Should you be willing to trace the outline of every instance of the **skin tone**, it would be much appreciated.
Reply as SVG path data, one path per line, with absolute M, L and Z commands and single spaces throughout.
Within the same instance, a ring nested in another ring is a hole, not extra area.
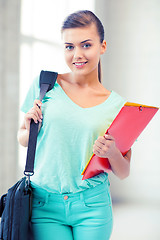
M 64 53 L 65 59 L 67 64 L 71 70 L 71 73 L 59 74 L 57 80 L 57 81 L 64 91 L 72 101 L 82 108 L 87 108 L 95 106 L 100 104 L 104 102 L 109 97 L 110 93 L 98 80 L 98 64 L 100 57 L 106 50 L 106 42 L 105 40 L 101 43 L 95 23 L 83 28 L 75 28 L 65 29 L 62 33 L 62 39 L 64 43 Z M 93 153 L 100 157 L 108 158 L 110 162 L 112 170 L 120 179 L 126 178 L 129 174 L 130 166 L 131 151 L 130 149 L 124 157 L 116 146 L 114 138 L 110 135 L 106 135 L 104 136 L 99 136 L 95 142 L 93 148 Z M 23 123 L 18 132 L 18 140 L 20 144 L 26 147 L 28 146 L 29 131 L 30 127 L 30 122 L 32 118 L 35 122 L 39 121 L 41 123 L 43 118 L 41 108 L 42 104 L 39 100 L 35 100 L 33 108 L 29 112 L 25 114 Z

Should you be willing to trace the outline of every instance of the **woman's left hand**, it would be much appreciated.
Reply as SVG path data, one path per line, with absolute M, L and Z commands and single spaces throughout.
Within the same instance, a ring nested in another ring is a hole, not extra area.
M 93 153 L 100 157 L 104 158 L 113 159 L 117 154 L 119 151 L 117 147 L 116 146 L 114 137 L 108 134 L 103 135 L 105 136 L 99 136 L 97 140 L 96 140 L 94 145 L 93 148 Z
M 131 150 L 131 148 L 124 157 L 122 154 L 116 146 L 115 140 L 114 137 L 108 134 L 103 135 L 105 136 L 99 136 L 95 143 L 93 147 L 93 153 L 97 155 L 98 157 L 107 158 L 108 158 L 109 161 L 111 165 L 112 172 L 121 179 L 123 179 L 129 176 L 130 168 Z

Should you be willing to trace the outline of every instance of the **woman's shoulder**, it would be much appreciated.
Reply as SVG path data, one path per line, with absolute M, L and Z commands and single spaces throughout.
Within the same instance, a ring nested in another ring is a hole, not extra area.
M 60 80 L 67 81 L 70 79 L 71 75 L 71 73 L 67 72 L 69 73 L 58 73 L 57 78 L 57 80 L 62 81 Z
M 126 99 L 123 97 L 118 93 L 112 90 L 111 93 L 112 99 L 111 97 L 112 103 L 115 107 L 116 106 L 122 105 L 122 106 L 126 103 Z
M 103 83 L 99 83 L 99 90 L 102 94 L 103 93 L 108 96 L 111 94 L 111 91 L 106 88 L 101 84 Z
M 62 87 L 64 87 L 64 85 L 67 85 L 65 84 L 70 82 L 71 74 L 72 73 L 58 73 L 57 78 L 57 83 Z

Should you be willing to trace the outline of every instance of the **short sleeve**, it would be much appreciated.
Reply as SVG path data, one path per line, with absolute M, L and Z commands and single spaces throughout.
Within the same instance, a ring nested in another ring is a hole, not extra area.
M 39 98 L 39 93 L 40 89 L 39 84 L 39 77 L 38 77 L 34 79 L 25 98 L 25 99 L 21 107 L 21 111 L 25 113 L 26 113 L 33 107 L 34 101 L 34 100 Z

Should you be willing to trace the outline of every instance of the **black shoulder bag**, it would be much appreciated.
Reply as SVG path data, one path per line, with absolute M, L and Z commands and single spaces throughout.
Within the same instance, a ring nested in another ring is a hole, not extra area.
M 30 178 L 34 173 L 34 162 L 35 156 L 36 146 L 38 131 L 38 122 L 37 124 L 31 119 L 30 129 L 29 140 L 26 160 L 26 164 L 24 174 L 25 176 L 21 179 L 13 186 L 9 189 L 7 193 L 2 196 L 0 200 L 0 215 L 1 219 L 0 228 L 0 240 L 33 240 L 32 229 L 31 225 L 32 203 L 32 190 L 30 186 Z M 45 93 L 53 88 L 57 77 L 57 73 L 45 71 L 41 71 L 40 76 L 40 95 L 39 99 L 42 100 L 45 95 Z

